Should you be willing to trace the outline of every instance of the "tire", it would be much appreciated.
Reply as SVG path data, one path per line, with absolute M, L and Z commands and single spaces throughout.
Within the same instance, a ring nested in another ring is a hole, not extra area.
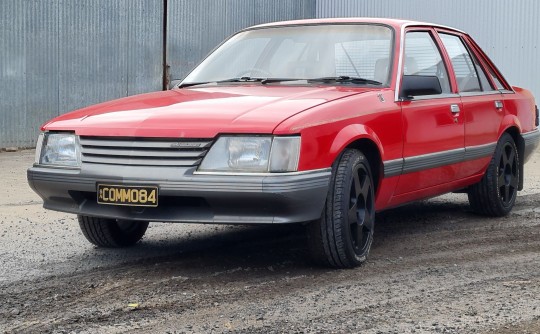
M 511 135 L 505 133 L 501 137 L 497 145 L 493 156 L 481 181 L 471 186 L 468 190 L 468 197 L 470 205 L 473 211 L 480 214 L 490 216 L 499 217 L 508 215 L 514 206 L 518 190 L 520 165 L 518 151 L 515 143 Z
M 365 156 L 360 151 L 353 149 L 347 149 L 341 156 L 338 162 L 334 165 L 325 207 L 319 220 L 309 224 L 308 229 L 308 238 L 310 251 L 315 261 L 321 264 L 337 268 L 354 268 L 365 262 L 369 253 L 373 239 L 375 212 L 375 203 L 373 179 L 369 163 Z
M 108 248 L 119 248 L 131 246 L 138 242 L 144 235 L 148 227 L 148 222 L 143 222 L 123 220 L 109 219 L 78 215 L 78 219 L 81 230 L 88 241 L 97 246 Z

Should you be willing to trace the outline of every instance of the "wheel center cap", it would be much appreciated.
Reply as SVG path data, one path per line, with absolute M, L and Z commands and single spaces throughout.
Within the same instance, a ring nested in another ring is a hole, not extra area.
M 363 225 L 365 220 L 366 212 L 366 202 L 364 196 L 360 195 L 357 200 L 357 213 L 358 223 L 359 225 Z

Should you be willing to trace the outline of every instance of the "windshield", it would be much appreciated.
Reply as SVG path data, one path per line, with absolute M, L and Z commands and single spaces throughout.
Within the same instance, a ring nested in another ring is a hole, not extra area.
M 350 25 L 317 25 L 273 27 L 244 31 L 233 36 L 211 54 L 183 80 L 182 85 L 201 83 L 230 81 L 243 82 L 252 79 L 283 79 L 284 83 L 290 82 L 294 79 L 302 80 L 321 79 L 321 82 L 328 82 L 329 78 L 336 78 L 332 83 L 343 84 L 347 83 L 368 85 L 372 84 L 387 85 L 389 80 L 389 61 L 391 54 L 393 35 L 389 27 L 377 25 L 360 24 Z M 349 79 L 363 79 L 361 80 L 342 80 Z

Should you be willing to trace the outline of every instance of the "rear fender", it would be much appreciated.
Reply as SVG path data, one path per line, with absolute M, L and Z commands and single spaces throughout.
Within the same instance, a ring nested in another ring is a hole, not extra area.
M 518 129 L 521 134 L 521 132 L 522 128 L 521 123 L 517 116 L 512 114 L 508 114 L 510 115 L 505 115 L 503 119 L 499 128 L 498 134 L 498 138 L 500 138 L 501 137 L 503 133 L 507 132 L 508 129 L 514 127 Z

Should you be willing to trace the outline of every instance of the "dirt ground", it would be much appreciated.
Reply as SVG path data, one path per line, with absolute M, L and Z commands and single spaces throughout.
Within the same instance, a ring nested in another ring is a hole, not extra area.
M 313 266 L 306 259 L 302 226 L 244 227 L 172 224 L 152 224 L 142 242 L 130 249 L 108 250 L 95 248 L 84 239 L 74 216 L 44 210 L 39 199 L 26 184 L 26 170 L 33 162 L 33 150 L 14 153 L 0 153 L 0 168 L 3 184 L 0 195 L 0 333 L 370 333 L 540 333 L 540 152 L 526 166 L 526 185 L 509 217 L 494 219 L 471 214 L 465 194 L 451 194 L 384 212 L 377 216 L 375 240 L 370 257 L 364 266 L 352 270 L 332 270 Z

